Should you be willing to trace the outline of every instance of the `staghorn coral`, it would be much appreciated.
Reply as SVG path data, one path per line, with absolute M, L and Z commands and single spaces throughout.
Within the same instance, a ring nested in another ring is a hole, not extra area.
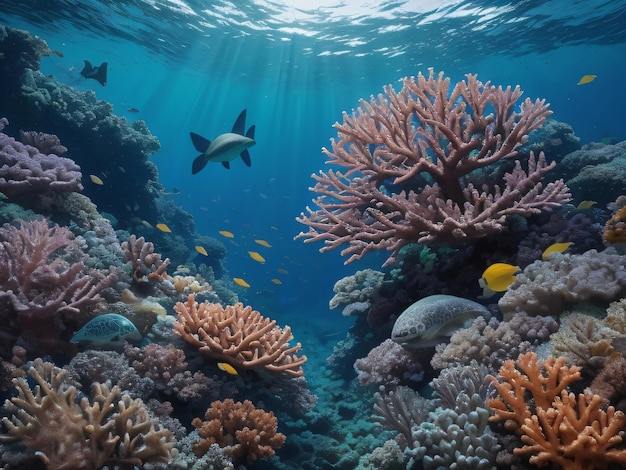
M 148 462 L 167 463 L 175 441 L 170 431 L 161 428 L 152 421 L 142 401 L 121 393 L 118 388 L 94 383 L 91 402 L 86 396 L 77 401 L 79 391 L 76 387 L 67 383 L 67 371 L 37 359 L 28 372 L 37 384 L 33 390 L 26 379 L 16 377 L 13 381 L 19 395 L 5 401 L 5 410 L 12 414 L 10 418 L 4 417 L 2 421 L 9 434 L 0 436 L 1 441 L 18 441 L 34 451 L 50 470 L 97 469 L 115 463 L 128 466 L 137 466 Z
M 198 418 L 193 418 L 192 425 L 197 428 L 199 434 L 203 439 L 194 445 L 194 453 L 198 456 L 204 455 L 210 448 L 215 443 L 224 448 L 226 453 L 232 457 L 235 462 L 244 460 L 251 463 L 260 458 L 266 458 L 275 454 L 274 448 L 282 447 L 286 439 L 285 435 L 277 431 L 278 423 L 274 413 L 255 408 L 251 401 L 235 402 L 231 398 L 223 401 L 214 401 L 205 413 L 204 421 Z
M 622 469 L 626 462 L 626 450 L 622 447 L 614 448 L 622 443 L 622 430 L 626 424 L 624 413 L 610 406 L 604 411 L 604 399 L 598 395 L 579 394 L 577 399 L 574 394 L 562 390 L 550 408 L 544 409 L 537 406 L 536 415 L 526 418 L 521 428 L 521 439 L 525 446 L 514 450 L 515 455 L 529 456 L 530 463 L 542 467 L 550 463 L 569 470 L 598 470 L 615 468 L 618 463 Z
M 121 246 L 126 260 L 130 265 L 133 283 L 134 287 L 140 287 L 163 281 L 167 276 L 166 270 L 169 263 L 169 258 L 163 260 L 160 254 L 154 252 L 154 243 L 148 242 L 142 237 L 137 238 L 133 233 L 128 241 L 123 242 Z
M 486 377 L 492 384 L 499 395 L 495 398 L 491 398 L 486 401 L 487 406 L 496 413 L 489 418 L 490 423 L 504 421 L 504 427 L 508 432 L 522 433 L 522 427 L 538 408 L 548 411 L 556 397 L 572 383 L 581 378 L 580 367 L 576 366 L 566 366 L 566 359 L 550 357 L 540 365 L 537 356 L 534 352 L 528 352 L 519 356 L 516 361 L 508 360 L 501 367 L 499 373 L 500 380 L 491 375 Z M 526 400 L 526 391 L 532 396 L 532 408 Z
M 608 303 L 626 295 L 626 272 L 623 268 L 626 264 L 626 255 L 620 255 L 611 246 L 600 252 L 590 250 L 580 255 L 553 253 L 546 261 L 538 260 L 526 267 L 523 272 L 517 275 L 514 283 L 497 303 L 506 319 L 516 312 L 525 312 L 532 315 L 560 314 L 568 304 L 590 300 Z
M 229 363 L 236 368 L 245 369 L 263 368 L 275 372 L 282 372 L 295 377 L 303 376 L 302 364 L 307 360 L 306 356 L 296 356 L 301 346 L 300 342 L 290 347 L 289 340 L 293 337 L 289 325 L 282 329 L 276 325 L 276 321 L 264 317 L 257 311 L 240 303 L 224 308 L 219 304 L 204 302 L 199 305 L 191 294 L 185 303 L 179 302 L 173 307 L 178 314 L 178 320 L 174 325 L 174 329 L 183 339 L 197 348 L 201 354 L 209 358 Z
M 429 76 L 404 77 L 402 89 L 397 93 L 390 84 L 384 88 L 384 93 L 360 103 L 360 107 L 350 115 L 343 113 L 344 124 L 336 124 L 339 140 L 332 140 L 332 150 L 322 149 L 330 159 L 327 163 L 345 168 L 346 172 L 330 170 L 311 175 L 318 182 L 312 189 L 318 196 L 313 201 L 318 210 L 308 208 L 297 220 L 310 228 L 297 236 L 307 242 L 324 241 L 323 252 L 347 244 L 342 251 L 349 263 L 374 250 L 387 250 L 391 252 L 386 264 L 393 261 L 401 247 L 416 242 L 453 241 L 483 237 L 504 229 L 508 215 L 516 214 L 526 216 L 559 206 L 570 199 L 570 194 L 562 180 L 544 186 L 541 179 L 556 165 L 547 163 L 543 152 L 537 157 L 531 152 L 526 173 L 519 160 L 511 172 L 504 175 L 500 184 L 495 181 L 481 182 L 479 170 L 516 155 L 516 148 L 527 139 L 529 133 L 542 125 L 550 112 L 544 100 L 523 100 L 519 113 L 513 110 L 522 93 L 519 87 L 505 89 L 481 82 L 472 74 L 451 88 L 450 79 L 429 69 Z
M 43 153 L 37 147 L 24 144 L 5 134 L 0 132 L 0 192 L 10 197 L 23 193 L 44 192 L 79 192 L 83 190 L 80 167 L 71 159 L 57 156 L 53 153 L 47 154 Z M 0 131 L 9 123 L 5 118 L 0 118 Z

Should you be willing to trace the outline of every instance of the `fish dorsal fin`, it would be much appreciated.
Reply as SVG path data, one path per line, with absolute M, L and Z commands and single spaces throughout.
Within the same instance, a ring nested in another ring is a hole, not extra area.
M 81 70 L 81 75 L 85 76 L 91 73 L 92 73 L 93 68 L 91 64 L 88 60 L 84 60 L 84 67 L 82 71 Z
M 234 124 L 232 129 L 232 133 L 238 134 L 240 135 L 244 135 L 245 130 L 245 126 L 246 114 L 247 110 L 245 108 L 240 114 Z
M 252 125 L 248 130 L 245 136 L 253 140 L 254 140 L 255 126 L 256 125 Z
M 230 169 L 230 163 L 227 161 L 223 161 L 222 163 L 223 165 L 226 169 Z
M 251 166 L 251 162 L 249 153 L 247 149 L 246 148 L 240 155 L 245 164 L 249 167 Z
M 211 143 L 211 141 L 195 133 L 191 132 L 190 131 L 190 136 L 193 144 L 196 150 L 203 153 L 207 150 Z
M 202 170 L 206 165 L 208 163 L 208 159 L 204 157 L 204 153 L 200 155 L 193 161 L 192 166 L 192 174 L 196 174 Z

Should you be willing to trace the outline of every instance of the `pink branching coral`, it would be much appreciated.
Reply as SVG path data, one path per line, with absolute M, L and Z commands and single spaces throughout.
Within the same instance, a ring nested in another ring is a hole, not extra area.
M 80 261 L 72 264 L 60 257 L 59 253 L 71 243 L 73 236 L 69 229 L 55 225 L 50 227 L 45 219 L 31 222 L 20 221 L 20 229 L 8 224 L 0 228 L 0 298 L 8 299 L 14 311 L 24 318 L 40 319 L 61 311 L 78 312 L 79 308 L 99 300 L 98 292 L 108 285 L 112 275 L 102 279 L 96 272 L 84 273 L 84 264 Z
M 203 439 L 194 445 L 194 453 L 199 456 L 204 455 L 209 449 L 212 444 L 216 443 L 221 447 L 226 448 L 226 453 L 232 456 L 235 461 L 246 461 L 251 463 L 260 458 L 265 458 L 274 455 L 274 449 L 282 446 L 286 439 L 285 435 L 277 431 L 278 422 L 273 412 L 267 412 L 261 409 L 257 409 L 248 399 L 243 402 L 234 402 L 231 398 L 223 401 L 214 401 L 206 412 L 204 421 L 195 417 L 191 424 L 198 429 L 198 433 Z
M 163 260 L 160 254 L 154 252 L 154 246 L 152 242 L 148 242 L 142 237 L 137 238 L 135 235 L 131 235 L 129 241 L 125 241 L 121 245 L 125 255 L 126 261 L 130 263 L 134 285 L 146 285 L 152 282 L 161 282 L 167 275 L 166 269 L 170 262 L 169 258 Z
M 405 78 L 400 92 L 396 93 L 391 85 L 385 86 L 384 93 L 360 102 L 361 106 L 350 116 L 344 112 L 344 124 L 336 124 L 339 140 L 332 140 L 332 150 L 322 149 L 329 158 L 327 163 L 345 168 L 346 172 L 331 170 L 312 175 L 317 182 L 311 190 L 319 195 L 313 201 L 318 210 L 307 209 L 297 220 L 310 228 L 298 235 L 307 242 L 324 240 L 323 252 L 347 244 L 341 254 L 350 256 L 346 263 L 362 258 L 367 252 L 383 249 L 393 252 L 387 262 L 392 261 L 400 248 L 413 242 L 452 241 L 485 236 L 503 229 L 507 215 L 527 215 L 558 206 L 570 199 L 568 189 L 562 180 L 544 185 L 540 182 L 555 163 L 548 164 L 542 152 L 537 158 L 531 153 L 526 172 L 518 160 L 512 172 L 504 175 L 502 184 L 482 184 L 482 191 L 470 181 L 473 172 L 516 155 L 516 147 L 525 141 L 529 133 L 542 125 L 550 112 L 545 101 L 525 99 L 519 112 L 513 110 L 522 93 L 519 87 L 502 89 L 479 81 L 476 75 L 470 74 L 450 90 L 450 79 L 430 71 L 429 75 Z

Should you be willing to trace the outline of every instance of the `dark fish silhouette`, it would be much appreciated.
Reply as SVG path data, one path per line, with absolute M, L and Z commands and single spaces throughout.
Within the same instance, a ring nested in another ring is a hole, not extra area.
M 100 66 L 93 67 L 89 61 L 84 60 L 85 65 L 83 69 L 80 73 L 83 77 L 95 79 L 97 81 L 103 86 L 105 86 L 107 82 L 107 62 L 103 62 Z
M 251 162 L 249 153 L 247 149 L 256 144 L 254 137 L 255 125 L 251 126 L 244 136 L 246 113 L 245 108 L 239 115 L 232 128 L 232 132 L 221 134 L 212 142 L 197 134 L 190 132 L 190 136 L 193 144 L 197 151 L 202 152 L 193 162 L 192 167 L 192 174 L 196 174 L 204 168 L 209 161 L 216 162 L 221 162 L 226 169 L 231 168 L 229 163 L 240 155 L 246 165 L 251 167 Z

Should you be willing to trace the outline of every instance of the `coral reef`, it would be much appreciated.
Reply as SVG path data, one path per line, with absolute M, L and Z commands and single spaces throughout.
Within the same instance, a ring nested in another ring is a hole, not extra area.
M 285 435 L 277 431 L 278 422 L 273 412 L 267 412 L 261 409 L 255 408 L 251 401 L 235 402 L 231 399 L 213 402 L 207 410 L 203 421 L 196 417 L 191 424 L 196 427 L 199 434 L 203 439 L 194 445 L 194 453 L 200 456 L 205 454 L 213 444 L 217 443 L 221 447 L 226 448 L 225 452 L 236 461 L 246 461 L 250 463 L 260 458 L 266 458 L 275 454 L 274 448 L 282 447 L 286 439 Z
M 37 359 L 28 372 L 37 384 L 33 390 L 26 379 L 16 378 L 13 382 L 20 395 L 6 401 L 4 407 L 12 415 L 2 420 L 9 434 L 0 436 L 1 441 L 18 440 L 33 451 L 49 470 L 76 469 L 98 469 L 114 463 L 135 466 L 150 462 L 167 463 L 175 441 L 170 431 L 157 427 L 140 399 L 132 399 L 129 395 L 121 393 L 118 387 L 111 388 L 102 384 L 94 384 L 91 401 L 85 396 L 78 401 L 79 390 L 67 382 L 67 371 Z
M 626 243 L 626 196 L 619 196 L 615 202 L 616 209 L 613 215 L 606 223 L 604 229 L 604 238 L 610 243 Z
M 0 192 L 10 197 L 25 193 L 33 193 L 82 191 L 83 187 L 81 183 L 81 169 L 72 159 L 60 157 L 53 153 L 45 154 L 37 147 L 30 145 L 26 145 L 5 134 L 0 132 Z M 0 131 L 9 123 L 5 118 L 0 118 Z
M 375 384 L 392 385 L 398 385 L 402 383 L 415 382 L 420 382 L 424 376 L 424 372 L 417 359 L 416 354 L 402 347 L 401 345 L 390 339 L 386 339 L 383 343 L 371 350 L 365 358 L 357 359 L 354 364 L 354 368 L 357 372 L 358 376 L 358 380 L 361 385 Z
M 516 280 L 499 301 L 498 305 L 506 318 L 517 312 L 525 312 L 531 315 L 559 314 L 570 304 L 590 300 L 608 303 L 626 295 L 626 270 L 621 268 L 626 265 L 626 255 L 620 255 L 610 247 L 600 252 L 591 250 L 579 255 L 554 253 L 545 261 L 539 260 L 531 264 L 516 276 Z
M 121 245 L 126 260 L 130 265 L 130 269 L 134 286 L 141 289 L 151 285 L 151 283 L 157 283 L 163 281 L 167 275 L 166 269 L 170 262 L 168 257 L 164 261 L 160 254 L 154 252 L 154 244 L 146 241 L 143 236 L 138 238 L 134 235 L 131 235 L 129 241 L 124 241 Z
M 332 290 L 336 293 L 329 302 L 329 308 L 334 309 L 343 305 L 342 315 L 346 316 L 366 312 L 371 305 L 372 300 L 376 295 L 382 283 L 384 277 L 384 273 L 369 268 L 367 269 L 358 271 L 353 275 L 347 276 L 337 281 Z
M 339 140 L 332 140 L 332 150 L 323 149 L 330 163 L 346 168 L 346 173 L 331 170 L 312 175 L 317 182 L 312 190 L 319 195 L 313 202 L 319 209 L 308 209 L 297 220 L 310 228 L 297 236 L 308 242 L 324 241 L 323 252 L 347 243 L 341 254 L 349 256 L 346 263 L 362 258 L 367 252 L 384 249 L 392 252 L 386 263 L 392 262 L 399 249 L 408 243 L 434 241 L 454 241 L 481 237 L 503 230 L 508 214 L 528 215 L 559 206 L 570 198 L 563 181 L 543 185 L 540 180 L 556 165 L 547 163 L 543 154 L 529 156 L 527 173 L 518 160 L 513 170 L 502 177 L 504 184 L 483 185 L 483 192 L 465 179 L 471 173 L 516 155 L 516 147 L 525 141 L 529 133 L 542 125 L 550 112 L 545 101 L 525 99 L 519 113 L 512 110 L 522 93 L 519 87 L 505 89 L 481 82 L 472 74 L 450 89 L 450 79 L 429 69 L 429 76 L 404 77 L 402 90 L 396 94 L 391 84 L 384 88 L 384 93 L 368 102 L 361 100 L 361 106 L 350 116 L 344 112 L 344 124 L 337 124 Z M 392 180 L 393 186 L 386 185 L 385 180 Z
M 247 369 L 263 368 L 275 372 L 282 372 L 295 377 L 303 376 L 302 364 L 307 360 L 306 356 L 296 356 L 297 351 L 302 347 L 300 343 L 290 347 L 289 342 L 292 336 L 290 327 L 281 328 L 276 325 L 276 321 L 264 317 L 257 311 L 240 303 L 224 308 L 220 305 L 206 302 L 199 304 L 195 301 L 194 296 L 190 295 L 186 303 L 178 302 L 174 308 L 178 315 L 178 320 L 174 325 L 174 329 L 187 342 L 198 348 L 199 352 L 206 357 L 231 364 L 234 368 Z

